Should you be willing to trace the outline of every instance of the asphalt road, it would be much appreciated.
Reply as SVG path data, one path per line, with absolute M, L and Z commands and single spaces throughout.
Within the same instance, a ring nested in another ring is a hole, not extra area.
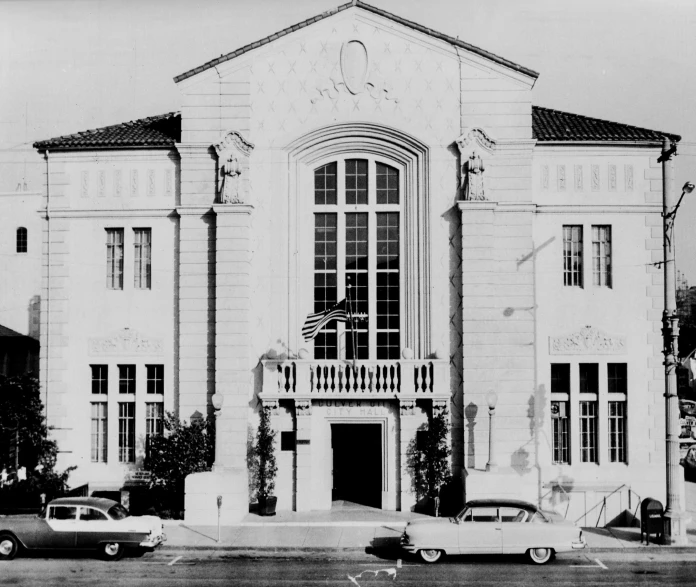
M 610 585 L 614 587 L 642 585 L 693 585 L 696 574 L 696 553 L 687 552 L 645 553 L 572 553 L 559 555 L 555 561 L 542 567 L 529 565 L 522 557 L 452 557 L 434 565 L 424 565 L 413 559 L 389 560 L 358 553 L 335 560 L 320 554 L 313 554 L 305 558 L 277 556 L 269 558 L 244 557 L 219 551 L 160 551 L 142 556 L 109 563 L 89 557 L 33 556 L 0 563 L 0 584 L 30 586 L 120 585 L 153 587 L 186 585 L 274 586 L 334 585 L 359 586 L 382 584 L 422 586 L 439 585 L 513 586 L 528 585 L 537 587 L 542 580 L 545 585 Z

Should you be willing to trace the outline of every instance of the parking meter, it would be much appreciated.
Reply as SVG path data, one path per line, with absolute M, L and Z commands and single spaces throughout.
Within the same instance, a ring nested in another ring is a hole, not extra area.
M 219 543 L 221 542 L 220 527 L 221 512 L 222 502 L 222 496 L 218 494 L 217 498 L 218 518 L 218 535 L 217 542 Z

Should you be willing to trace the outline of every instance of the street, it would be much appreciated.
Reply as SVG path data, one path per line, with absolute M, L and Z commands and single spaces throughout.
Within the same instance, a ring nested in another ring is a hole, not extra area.
M 549 585 L 693 585 L 696 553 L 688 551 L 615 553 L 571 553 L 559 555 L 555 561 L 543 567 L 533 566 L 520 557 L 451 557 L 436 565 L 424 565 L 413 559 L 381 559 L 362 553 L 348 555 L 339 559 L 316 553 L 305 558 L 277 555 L 263 558 L 245 557 L 220 551 L 166 550 L 108 564 L 90 557 L 44 556 L 19 557 L 13 561 L 0 563 L 0 573 L 3 585 L 41 586 L 52 585 L 127 585 L 131 586 L 192 585 L 274 586 L 279 585 L 365 585 L 392 583 L 403 585 L 538 585 L 540 580 Z

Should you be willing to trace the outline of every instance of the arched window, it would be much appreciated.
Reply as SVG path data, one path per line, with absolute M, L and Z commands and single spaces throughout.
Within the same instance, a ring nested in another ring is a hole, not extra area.
M 27 253 L 28 249 L 27 233 L 27 229 L 23 227 L 18 227 L 16 234 L 16 253 Z
M 400 358 L 401 340 L 401 297 L 400 293 L 401 235 L 400 170 L 370 155 L 357 158 L 347 155 L 314 169 L 314 230 L 314 312 L 323 312 L 345 297 L 351 305 L 356 332 L 334 321 L 319 332 L 314 343 L 315 359 L 339 359 L 340 338 L 344 337 L 346 358 L 394 360 Z

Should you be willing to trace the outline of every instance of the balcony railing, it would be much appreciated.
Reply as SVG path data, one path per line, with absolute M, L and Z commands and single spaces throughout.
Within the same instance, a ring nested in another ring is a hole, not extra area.
M 288 359 L 283 361 L 275 360 L 263 360 L 263 395 L 267 398 L 290 398 L 297 395 L 308 396 L 330 396 L 338 394 L 355 396 L 388 397 L 412 396 L 419 397 L 449 397 L 449 372 L 447 360 L 434 359 L 386 361 L 358 361 L 354 367 L 352 361 L 335 361 Z

